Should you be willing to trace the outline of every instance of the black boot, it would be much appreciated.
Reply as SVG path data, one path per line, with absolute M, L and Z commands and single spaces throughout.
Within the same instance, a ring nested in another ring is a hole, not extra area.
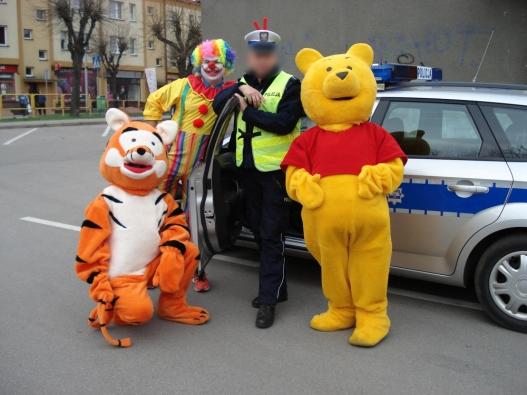
M 251 303 L 253 308 L 259 308 L 260 306 L 259 298 L 258 296 L 254 298 Z M 277 303 L 281 303 L 287 301 L 288 299 L 288 298 L 287 294 L 283 294 L 285 295 L 282 295 L 278 298 Z
M 263 329 L 271 327 L 274 324 L 275 306 L 273 305 L 261 305 L 258 310 L 255 325 L 256 323 L 256 327 Z

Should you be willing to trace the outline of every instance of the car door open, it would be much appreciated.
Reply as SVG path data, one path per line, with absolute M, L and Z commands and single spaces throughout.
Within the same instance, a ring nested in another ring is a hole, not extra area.
M 239 187 L 235 162 L 234 152 L 228 150 L 226 142 L 235 128 L 235 117 L 238 103 L 236 98 L 232 98 L 227 103 L 217 119 L 213 128 L 203 162 L 192 174 L 189 180 L 189 208 L 190 224 L 193 240 L 200 246 L 202 268 L 207 265 L 212 256 L 232 246 L 241 229 L 242 191 Z

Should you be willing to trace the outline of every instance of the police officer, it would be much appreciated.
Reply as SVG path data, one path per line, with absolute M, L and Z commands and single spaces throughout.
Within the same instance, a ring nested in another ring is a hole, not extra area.
M 288 297 L 284 248 L 284 233 L 287 229 L 289 207 L 286 197 L 284 173 L 280 169 L 280 164 L 294 138 L 299 135 L 300 127 L 299 119 L 304 115 L 300 99 L 300 80 L 280 69 L 277 49 L 281 36 L 267 28 L 267 21 L 265 17 L 262 29 L 255 21 L 256 29 L 245 36 L 248 47 L 247 63 L 248 71 L 238 82 L 238 84 L 219 93 L 214 101 L 214 110 L 219 113 L 227 101 L 234 95 L 239 101 L 239 114 L 237 120 L 237 131 L 233 134 L 236 156 L 236 164 L 239 169 L 240 180 L 245 193 L 247 219 L 258 244 L 260 253 L 259 290 L 258 295 L 252 302 L 253 307 L 258 308 L 256 323 L 257 328 L 268 328 L 274 323 L 275 305 L 279 302 L 286 301 Z

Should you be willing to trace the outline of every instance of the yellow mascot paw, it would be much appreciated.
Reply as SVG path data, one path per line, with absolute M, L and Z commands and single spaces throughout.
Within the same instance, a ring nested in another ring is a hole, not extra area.
M 361 325 L 357 326 L 353 333 L 349 338 L 349 342 L 351 345 L 363 347 L 373 347 L 379 343 L 388 335 L 390 327 L 390 319 L 385 315 L 381 317 L 370 318 L 361 323 Z
M 299 185 L 297 195 L 300 202 L 305 208 L 310 209 L 316 209 L 321 206 L 324 200 L 324 192 L 322 188 L 319 184 L 321 178 L 319 174 L 314 174 L 316 175 L 306 177 L 306 178 L 303 184 Z
M 342 330 L 352 328 L 355 324 L 355 315 L 353 311 L 346 309 L 347 310 L 341 309 L 337 310 L 331 309 L 323 313 L 313 316 L 310 325 L 313 329 L 326 332 Z

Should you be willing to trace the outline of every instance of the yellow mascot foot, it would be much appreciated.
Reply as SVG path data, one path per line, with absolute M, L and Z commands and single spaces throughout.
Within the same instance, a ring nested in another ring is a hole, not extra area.
M 358 325 L 348 340 L 351 345 L 363 347 L 371 347 L 375 346 L 383 340 L 388 335 L 390 328 L 390 319 L 385 315 L 381 316 L 375 317 L 364 317 Z
M 355 315 L 353 311 L 346 309 L 329 309 L 325 312 L 314 316 L 313 317 L 310 323 L 311 328 L 320 331 L 335 331 L 347 329 L 352 328 L 355 324 Z

